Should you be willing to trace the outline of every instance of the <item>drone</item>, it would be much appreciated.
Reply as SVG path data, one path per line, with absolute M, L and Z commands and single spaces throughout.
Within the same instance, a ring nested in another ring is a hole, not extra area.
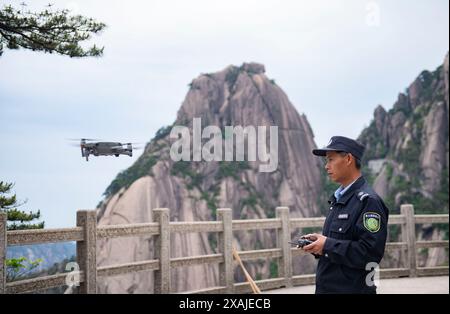
M 86 161 L 89 161 L 89 155 L 98 156 L 114 156 L 119 157 L 119 155 L 127 155 L 132 157 L 133 147 L 133 143 L 127 143 L 123 144 L 119 142 L 95 142 L 95 139 L 91 139 L 82 138 L 80 141 L 81 156 L 86 158 Z M 134 147 L 136 149 L 140 148 Z

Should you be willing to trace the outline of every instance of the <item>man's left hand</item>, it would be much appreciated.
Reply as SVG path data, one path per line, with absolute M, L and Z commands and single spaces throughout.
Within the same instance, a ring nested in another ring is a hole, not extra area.
M 323 254 L 323 248 L 325 244 L 327 237 L 320 234 L 315 233 L 313 234 L 309 234 L 307 238 L 312 238 L 312 239 L 316 238 L 316 240 L 312 243 L 308 245 L 303 247 L 304 251 L 312 254 L 321 255 Z

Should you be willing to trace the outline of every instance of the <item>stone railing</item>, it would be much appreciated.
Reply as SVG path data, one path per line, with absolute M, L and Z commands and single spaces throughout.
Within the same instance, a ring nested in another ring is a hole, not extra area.
M 255 281 L 261 290 L 280 288 L 314 283 L 316 275 L 293 275 L 292 256 L 306 253 L 293 247 L 287 242 L 291 240 L 291 231 L 299 228 L 322 227 L 326 218 L 289 218 L 289 208 L 280 206 L 276 210 L 276 219 L 232 220 L 232 209 L 217 209 L 217 221 L 181 222 L 169 222 L 169 209 L 153 209 L 154 222 L 124 225 L 96 225 L 96 211 L 78 211 L 76 228 L 6 231 L 6 214 L 0 212 L 0 293 L 22 293 L 39 291 L 58 286 L 65 286 L 68 273 L 62 273 L 54 275 L 10 282 L 6 282 L 6 246 L 59 242 L 76 241 L 77 261 L 80 268 L 79 277 L 80 282 L 79 293 L 97 293 L 97 277 L 110 276 L 149 270 L 154 271 L 154 293 L 167 293 L 171 292 L 170 273 L 171 268 L 176 267 L 208 263 L 219 263 L 219 286 L 195 291 L 190 291 L 186 293 L 246 293 L 251 291 L 249 283 L 234 283 L 234 265 L 232 251 L 233 230 L 276 229 L 277 248 L 238 252 L 242 260 L 251 260 L 263 258 L 276 258 L 278 263 L 278 278 L 265 279 Z M 381 278 L 412 276 L 448 275 L 448 266 L 430 267 L 416 267 L 416 252 L 419 248 L 442 247 L 448 248 L 449 241 L 416 241 L 415 232 L 415 224 L 449 223 L 449 215 L 414 215 L 413 205 L 401 205 L 401 215 L 390 215 L 388 225 L 400 225 L 402 238 L 402 242 L 390 242 L 386 244 L 386 251 L 402 250 L 406 259 L 404 268 L 380 269 Z M 96 256 L 96 239 L 137 236 L 150 235 L 154 237 L 154 259 L 150 260 L 103 267 L 97 267 Z M 190 232 L 218 232 L 218 254 L 175 258 L 171 258 L 170 239 L 172 233 L 187 233 Z

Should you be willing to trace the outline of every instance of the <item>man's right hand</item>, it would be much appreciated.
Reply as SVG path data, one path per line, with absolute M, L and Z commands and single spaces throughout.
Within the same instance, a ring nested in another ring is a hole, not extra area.
M 317 240 L 317 236 L 313 234 L 306 234 L 308 235 L 304 235 L 300 238 L 307 239 L 314 242 L 315 241 Z
M 305 236 L 307 240 L 313 241 L 312 243 L 303 247 L 303 250 L 306 252 L 318 255 L 322 255 L 324 246 L 326 241 L 327 237 L 322 235 L 323 234 L 314 233 L 316 234 L 309 234 Z

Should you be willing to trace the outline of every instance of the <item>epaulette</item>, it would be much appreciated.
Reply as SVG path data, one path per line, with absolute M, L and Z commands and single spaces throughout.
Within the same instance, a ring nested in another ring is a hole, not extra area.
M 361 191 L 357 192 L 357 196 L 360 201 L 362 202 L 363 200 L 369 196 L 370 196 L 370 194 L 364 191 L 360 190 Z

